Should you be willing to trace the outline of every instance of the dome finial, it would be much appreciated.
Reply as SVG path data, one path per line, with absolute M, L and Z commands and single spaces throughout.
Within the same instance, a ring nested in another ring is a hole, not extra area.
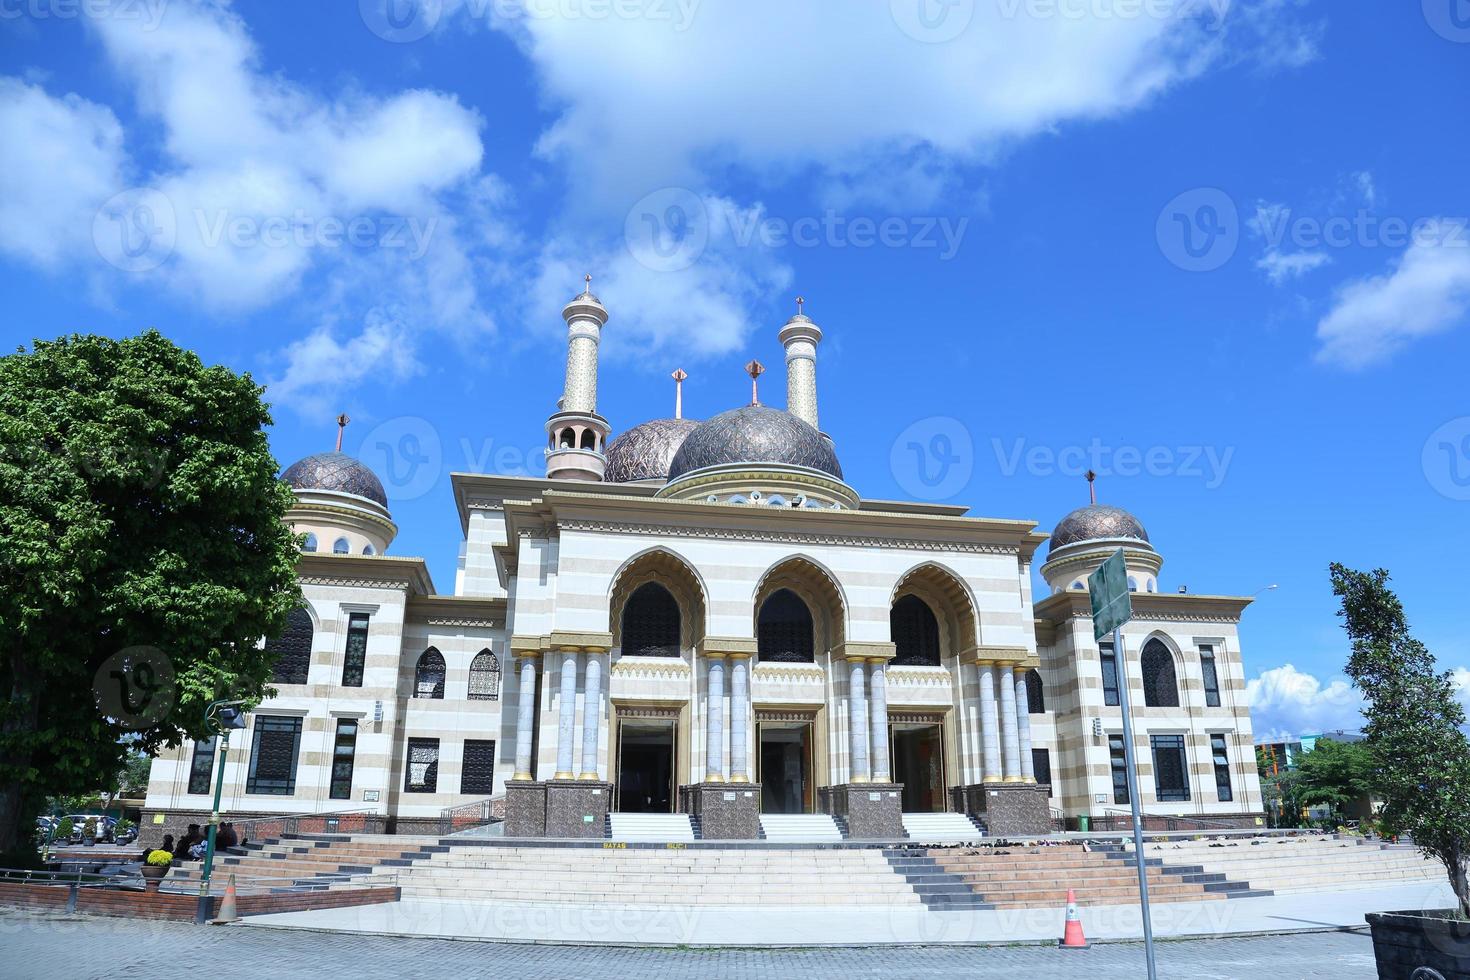
M 799 295 L 796 297 L 797 311 L 797 315 L 799 316 L 803 315 L 804 297 Z
M 590 295 L 590 284 L 592 280 L 592 275 L 589 273 L 584 276 L 584 283 L 585 283 L 583 295 Z
M 345 426 L 351 421 L 349 416 L 345 413 L 340 413 L 336 419 L 338 430 L 336 441 L 336 451 L 341 453 Z
M 678 368 L 670 375 L 676 384 L 675 419 L 682 419 L 682 382 L 687 379 L 688 375 L 682 368 Z
M 751 404 L 755 405 L 759 404 L 758 397 L 758 377 L 766 371 L 765 367 L 757 360 L 752 359 L 745 367 L 746 373 L 751 377 L 752 383 L 752 393 Z
M 1097 475 L 1095 471 L 1089 469 L 1086 474 L 1086 478 L 1089 485 L 1090 503 L 1095 506 L 1097 502 L 1095 483 Z

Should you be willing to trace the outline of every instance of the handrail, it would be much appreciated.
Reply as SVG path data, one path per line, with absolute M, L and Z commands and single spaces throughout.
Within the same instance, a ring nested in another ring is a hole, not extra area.
M 459 831 L 492 823 L 497 819 L 492 811 L 494 803 L 499 799 L 494 797 L 445 808 L 440 813 L 440 833 L 447 835 Z
M 364 832 L 368 817 L 383 816 L 374 808 L 360 808 L 348 810 L 311 812 L 262 816 L 230 821 L 241 841 L 269 838 L 279 838 L 288 834 L 309 833 L 341 833 Z M 310 826 L 318 821 L 322 822 L 320 830 Z
M 1224 822 L 1184 816 L 1142 813 L 1140 815 L 1143 825 L 1146 831 L 1150 819 L 1164 822 L 1167 831 L 1173 831 L 1177 829 L 1224 830 L 1243 829 Z M 1124 821 L 1126 826 L 1132 828 L 1132 811 L 1115 808 L 1104 808 L 1103 818 L 1111 824 L 1120 820 Z

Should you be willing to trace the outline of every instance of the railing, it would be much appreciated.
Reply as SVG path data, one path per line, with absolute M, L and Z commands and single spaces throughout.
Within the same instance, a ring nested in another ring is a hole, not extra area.
M 439 833 L 446 835 L 490 824 L 501 818 L 495 811 L 503 804 L 503 798 L 488 799 L 446 808 L 441 812 Z
M 1141 817 L 1144 831 L 1164 832 L 1238 830 L 1242 828 L 1235 824 L 1198 818 L 1170 815 L 1159 815 L 1143 813 Z M 1107 809 L 1102 816 L 1093 818 L 1091 825 L 1093 829 L 1104 832 L 1134 829 L 1131 811 Z
M 240 842 L 277 838 L 289 835 L 320 834 L 386 833 L 387 817 L 372 808 L 321 813 L 303 813 L 251 818 L 242 820 L 230 820 Z

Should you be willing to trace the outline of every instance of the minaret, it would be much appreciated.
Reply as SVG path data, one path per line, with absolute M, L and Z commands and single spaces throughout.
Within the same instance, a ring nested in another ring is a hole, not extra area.
M 797 297 L 797 312 L 780 331 L 779 337 L 785 348 L 787 373 L 787 411 L 800 418 L 819 430 L 817 404 L 816 377 L 816 350 L 823 336 L 820 328 L 802 313 L 804 298 Z
M 606 464 L 604 450 L 610 426 L 596 411 L 598 356 L 601 330 L 608 318 L 607 311 L 590 291 L 591 276 L 587 275 L 585 289 L 564 307 L 563 316 L 568 326 L 568 346 L 564 390 L 556 412 L 548 419 L 547 477 L 600 483 L 603 478 Z

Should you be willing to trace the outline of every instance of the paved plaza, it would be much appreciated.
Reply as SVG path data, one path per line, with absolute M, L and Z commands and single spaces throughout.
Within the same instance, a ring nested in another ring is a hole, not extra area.
M 821 978 L 948 978 L 1085 977 L 1089 980 L 1135 979 L 1143 974 L 1143 951 L 1140 944 L 1102 944 L 1077 952 L 1039 946 L 700 950 L 527 945 L 225 927 L 0 911 L 0 978 L 197 978 L 206 976 L 391 978 L 460 971 L 457 975 L 510 975 L 522 980 L 636 976 L 642 980 L 737 978 L 743 980 Z M 1366 932 L 1329 932 L 1214 940 L 1159 943 L 1160 977 L 1196 980 L 1239 980 L 1245 978 L 1358 980 L 1375 976 L 1371 944 Z

